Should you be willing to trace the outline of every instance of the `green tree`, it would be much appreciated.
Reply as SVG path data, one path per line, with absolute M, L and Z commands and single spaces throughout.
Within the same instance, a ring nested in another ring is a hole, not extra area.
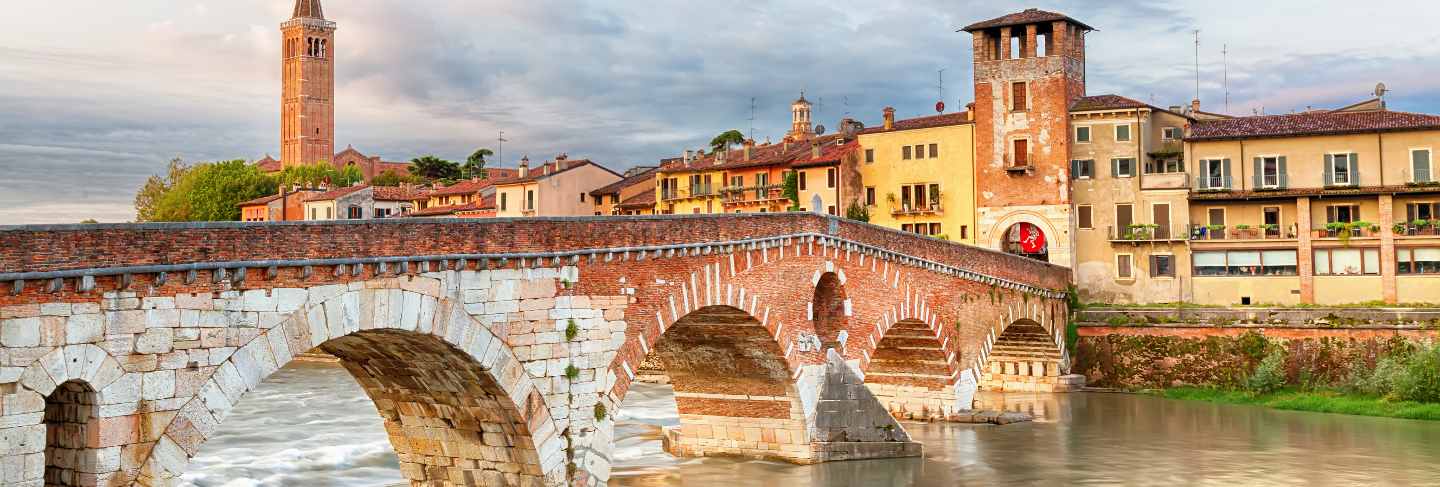
M 169 162 L 164 176 L 152 175 L 136 194 L 135 203 L 137 214 L 137 221 L 163 221 L 158 214 L 160 210 L 159 205 L 164 196 L 174 188 L 185 175 L 191 170 L 190 166 L 184 164 L 181 159 L 175 158 Z
M 712 152 L 728 151 L 731 146 L 743 144 L 745 140 L 744 134 L 737 130 L 732 129 L 721 133 L 711 140 L 710 145 Z
M 304 187 L 318 187 L 326 184 L 336 187 L 348 187 L 363 180 L 363 173 L 356 166 L 348 165 L 342 169 L 338 170 L 331 164 L 327 162 L 318 162 L 313 164 L 297 165 L 284 168 L 276 179 L 279 184 L 285 186 L 298 185 Z
M 798 174 L 793 171 L 785 173 L 782 191 L 782 195 L 792 203 L 787 210 L 791 211 L 798 211 L 800 208 L 799 204 L 798 181 Z
M 867 223 L 870 221 L 870 217 L 868 209 L 853 200 L 846 211 L 846 218 Z
M 228 221 L 239 220 L 240 214 L 239 203 L 252 199 L 273 194 L 277 191 L 276 180 L 242 159 L 224 162 L 203 163 L 185 169 L 177 181 L 160 191 L 154 191 L 149 181 L 141 190 L 141 195 L 137 195 L 137 221 Z M 148 204 L 145 208 L 139 207 L 142 195 Z
M 494 154 L 489 148 L 480 148 L 469 156 L 462 168 L 462 178 L 479 178 L 484 179 L 488 177 L 485 167 L 486 162 L 485 158 Z
M 401 174 L 393 170 L 387 169 L 372 179 L 370 184 L 374 186 L 399 186 L 403 184 L 423 184 L 425 179 L 407 174 Z
M 86 219 L 81 221 L 80 223 L 83 224 L 98 224 L 98 221 L 92 218 L 90 219 Z
M 439 158 L 432 155 L 427 155 L 412 159 L 409 170 L 411 174 L 430 180 L 440 180 L 445 181 L 459 179 L 461 176 L 461 168 L 457 163 Z

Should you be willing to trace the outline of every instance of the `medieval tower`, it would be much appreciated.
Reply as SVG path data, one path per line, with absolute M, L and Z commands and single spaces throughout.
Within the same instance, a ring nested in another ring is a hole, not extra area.
M 977 201 L 977 242 L 984 246 L 1025 254 L 1061 265 L 1072 266 L 1069 170 L 1070 141 L 1068 107 L 1085 93 L 1085 34 L 1093 28 L 1062 14 L 1031 9 L 964 27 L 973 37 L 973 66 L 974 70 Z M 1042 245 L 1034 245 L 1034 232 L 1042 232 Z M 1021 238 L 1029 241 L 1022 252 Z
M 281 162 L 285 167 L 331 160 L 334 153 L 334 36 L 336 24 L 324 18 L 320 0 L 296 0 L 292 18 L 281 24 L 282 48 Z
M 791 109 L 792 113 L 792 127 L 786 136 L 787 140 L 798 142 L 811 139 L 815 135 L 812 123 L 812 105 L 804 96 L 803 91 L 800 97 L 792 103 Z

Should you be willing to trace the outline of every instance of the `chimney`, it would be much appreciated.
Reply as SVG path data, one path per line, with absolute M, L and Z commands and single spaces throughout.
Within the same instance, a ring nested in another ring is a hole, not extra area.
M 527 177 L 528 173 L 528 166 L 529 160 L 527 155 L 522 158 L 518 167 L 518 177 Z
M 966 119 L 970 121 L 974 121 L 975 106 L 975 102 L 970 103 L 966 104 Z
M 895 119 L 895 108 L 887 106 L 883 110 L 884 125 L 883 126 L 884 130 L 893 130 Z
M 747 161 L 751 160 L 752 152 L 752 148 L 754 147 L 755 143 L 753 139 L 746 139 L 743 145 L 743 160 Z
M 1200 112 L 1201 107 L 1201 103 L 1199 99 L 1194 99 L 1191 103 L 1191 112 L 1196 113 Z
M 811 160 L 819 159 L 821 152 L 820 145 L 817 143 L 812 143 L 811 150 Z
M 566 153 L 561 153 L 555 157 L 556 162 L 557 161 L 564 161 L 568 159 L 568 154 Z
M 691 161 L 693 157 L 693 153 L 691 149 L 686 149 L 683 154 L 682 162 L 687 163 Z

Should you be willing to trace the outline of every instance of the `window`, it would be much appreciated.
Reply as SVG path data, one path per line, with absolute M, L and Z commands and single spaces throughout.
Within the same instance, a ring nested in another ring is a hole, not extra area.
M 318 209 L 316 208 L 311 208 L 310 211 L 310 220 L 316 220 L 318 219 L 317 215 Z
M 1359 205 L 1332 205 L 1327 207 L 1326 211 L 1327 217 L 1327 223 L 1350 223 L 1360 220 L 1360 209 Z
M 1281 235 L 1280 228 L 1280 207 L 1262 207 L 1263 223 L 1265 226 L 1265 236 L 1277 237 Z
M 535 194 L 534 190 L 526 190 L 526 200 L 525 209 L 533 211 L 535 208 Z
M 1018 112 L 1027 111 L 1027 87 L 1025 82 L 1014 82 L 1012 85 L 1012 110 Z
M 1146 174 L 1153 174 L 1176 173 L 1184 172 L 1183 160 L 1178 157 L 1163 157 L 1165 158 L 1153 159 L 1146 162 L 1144 170 Z
M 864 153 L 865 155 L 865 163 L 874 163 L 874 149 L 865 149 Z
M 1181 128 L 1177 127 L 1163 127 L 1161 134 L 1163 141 L 1176 141 L 1180 139 L 1182 135 Z
M 1133 177 L 1134 175 L 1135 158 L 1114 158 L 1112 161 L 1112 177 Z
M 932 142 L 929 146 L 929 158 L 939 158 L 938 149 L 938 144 Z
M 1155 226 L 1153 233 L 1154 238 L 1162 240 L 1170 238 L 1170 203 L 1152 203 L 1152 222 Z
M 618 194 L 614 194 L 610 196 L 610 204 L 614 205 L 619 203 L 620 199 Z
M 1029 165 L 1028 160 L 1028 139 L 1015 139 L 1013 143 L 1012 159 L 1014 167 L 1025 167 Z
M 1132 254 L 1116 254 L 1116 277 L 1119 279 L 1133 279 L 1132 258 Z
M 744 179 L 743 175 L 738 175 L 740 176 L 735 176 L 731 177 L 731 186 L 736 188 L 740 188 L 744 187 Z
M 941 234 L 941 223 L 929 223 L 929 232 L 928 234 L 932 236 L 936 236 Z
M 1087 126 L 1080 126 L 1075 128 L 1075 141 L 1078 143 L 1089 143 L 1091 140 L 1091 127 Z
M 968 239 L 968 225 L 961 225 L 960 230 L 960 239 L 963 240 Z
M 499 196 L 499 208 L 502 212 L 507 209 L 507 194 L 502 192 Z M 662 188 L 664 185 L 665 180 L 662 180 Z M 661 192 L 664 193 L 664 191 Z
M 1417 220 L 1427 220 L 1440 219 L 1440 203 L 1422 202 L 1417 203 L 1406 203 L 1406 224 Z
M 1348 248 L 1344 249 L 1315 249 L 1315 275 L 1371 275 L 1379 273 L 1379 248 L 1362 249 L 1358 248 Z
M 375 208 L 374 212 L 376 218 L 385 218 L 391 215 L 393 210 L 389 208 Z
M 911 154 L 912 147 L 907 145 L 902 147 L 902 160 L 908 160 L 912 159 L 912 152 Z
M 1293 276 L 1298 274 L 1297 255 L 1295 250 L 1235 250 L 1233 251 L 1198 251 L 1191 254 L 1195 276 Z
M 872 207 L 876 205 L 876 200 L 875 189 L 872 185 L 871 187 L 865 187 L 865 205 Z
M 1422 183 L 1432 182 L 1433 174 L 1430 149 L 1411 149 L 1412 171 L 1412 175 L 1411 182 Z
M 830 215 L 838 215 L 837 210 L 835 205 L 829 205 L 827 208 L 827 213 Z
M 334 218 L 333 211 L 333 207 L 327 206 L 325 209 L 325 219 L 329 220 Z
M 916 159 L 921 159 L 926 158 L 926 148 L 924 144 L 918 144 L 914 146 L 914 153 Z
M 1286 182 L 1286 174 L 1285 168 L 1287 159 L 1283 156 L 1265 156 L 1255 158 L 1255 184 L 1257 188 L 1281 188 L 1285 186 Z
M 1115 140 L 1118 142 L 1129 142 L 1131 139 L 1131 126 L 1128 124 L 1119 124 L 1115 126 Z
M 582 193 L 579 194 L 579 201 L 583 203 L 584 202 L 586 201 L 586 194 L 582 192 Z
M 347 219 L 361 219 L 363 210 L 361 207 L 356 206 L 352 206 L 347 208 Z
M 1093 179 L 1094 175 L 1094 160 L 1073 160 L 1071 163 L 1071 175 L 1072 179 Z
M 807 180 L 805 171 L 798 171 L 798 180 L 797 184 L 798 190 L 802 191 L 807 189 Z
M 1440 274 L 1440 248 L 1400 248 L 1396 250 L 1397 266 L 1397 274 Z
M 1150 256 L 1149 262 L 1150 270 L 1150 277 L 1175 277 L 1174 256 L 1169 254 L 1156 254 Z
M 1326 177 L 1325 178 L 1327 185 L 1338 186 L 1355 185 L 1358 181 L 1358 168 L 1356 164 L 1357 158 L 1355 153 L 1347 154 L 1329 154 L 1325 155 L 1325 164 L 1324 169 Z
M 1200 161 L 1200 166 L 1199 189 L 1226 189 L 1230 188 L 1230 166 L 1229 159 L 1206 159 Z
M 837 183 L 837 173 L 835 168 L 827 168 L 827 188 L 835 188 Z
M 1090 205 L 1079 205 L 1077 208 L 1077 224 L 1080 229 L 1093 229 L 1093 207 Z

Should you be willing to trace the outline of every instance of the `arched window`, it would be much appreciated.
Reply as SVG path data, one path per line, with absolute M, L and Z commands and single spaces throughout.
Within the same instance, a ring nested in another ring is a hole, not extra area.
M 88 383 L 76 379 L 59 385 L 46 399 L 44 417 L 47 441 L 45 453 L 45 486 L 87 485 L 81 479 L 88 476 L 93 479 L 97 466 L 96 449 L 87 448 L 87 440 L 96 433 L 99 400 L 97 393 Z

